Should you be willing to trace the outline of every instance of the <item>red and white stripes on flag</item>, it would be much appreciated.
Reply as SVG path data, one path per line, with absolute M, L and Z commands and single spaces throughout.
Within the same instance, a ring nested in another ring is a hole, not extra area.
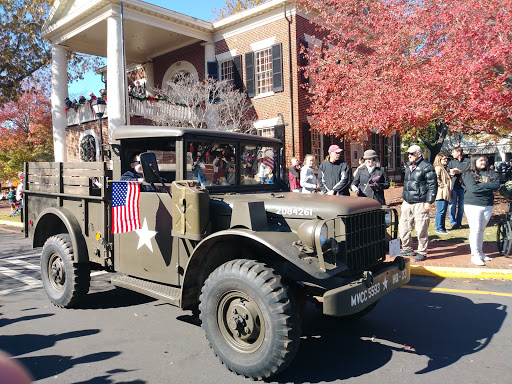
M 274 167 L 274 162 L 273 158 L 269 157 L 265 157 L 263 161 L 263 164 L 266 166 L 271 168 L 272 170 Z
M 139 213 L 140 184 L 136 181 L 112 181 L 112 234 L 121 233 L 133 231 L 141 228 Z

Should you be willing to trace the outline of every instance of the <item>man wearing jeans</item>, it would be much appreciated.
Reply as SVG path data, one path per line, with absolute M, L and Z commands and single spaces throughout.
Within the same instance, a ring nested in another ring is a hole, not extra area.
M 401 209 L 401 215 L 399 223 L 399 231 L 402 244 L 401 256 L 411 256 L 415 255 L 414 261 L 423 261 L 427 259 L 429 215 L 429 211 L 435 200 L 438 186 L 437 183 L 437 177 L 433 165 L 428 162 L 423 158 L 421 148 L 417 145 L 412 145 L 407 151 L 409 163 L 405 166 L 405 174 L 403 190 L 403 201 Z M 413 252 L 411 231 L 416 228 L 418 239 L 417 254 Z
M 452 149 L 453 159 L 447 164 L 447 169 L 450 173 L 450 175 L 455 176 L 452 191 L 453 198 L 449 203 L 449 213 L 451 229 L 457 229 L 461 227 L 461 223 L 464 210 L 464 191 L 461 185 L 461 176 L 468 164 L 468 160 L 463 158 L 463 151 L 461 147 L 456 147 Z

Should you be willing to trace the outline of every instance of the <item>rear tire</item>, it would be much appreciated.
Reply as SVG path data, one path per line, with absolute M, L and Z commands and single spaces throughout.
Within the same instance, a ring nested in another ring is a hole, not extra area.
M 200 317 L 203 329 L 211 347 L 222 362 L 233 372 L 254 379 L 268 378 L 282 372 L 292 361 L 298 349 L 300 338 L 300 327 L 293 297 L 289 293 L 288 287 L 284 286 L 279 275 L 263 264 L 252 260 L 233 260 L 222 265 L 212 272 L 203 286 L 200 301 Z
M 48 238 L 43 247 L 41 257 L 41 276 L 44 288 L 48 297 L 53 304 L 59 307 L 68 308 L 76 306 L 80 301 L 88 292 L 90 284 L 90 268 L 88 263 L 73 263 L 74 252 L 72 246 L 71 239 L 69 234 L 60 234 Z

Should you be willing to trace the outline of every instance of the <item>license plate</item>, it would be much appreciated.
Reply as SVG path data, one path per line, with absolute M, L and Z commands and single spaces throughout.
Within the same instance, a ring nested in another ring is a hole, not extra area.
M 400 254 L 400 238 L 396 238 L 398 239 L 393 239 L 389 241 L 389 255 L 392 257 L 396 256 Z

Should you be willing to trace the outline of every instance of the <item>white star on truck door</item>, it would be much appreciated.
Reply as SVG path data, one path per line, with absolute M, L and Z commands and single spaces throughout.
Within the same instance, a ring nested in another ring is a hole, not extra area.
M 144 245 L 146 245 L 153 253 L 153 250 L 151 240 L 157 233 L 156 231 L 152 231 L 148 229 L 146 218 L 144 218 L 144 221 L 141 229 L 135 230 L 139 237 L 139 240 L 137 249 L 139 249 Z

